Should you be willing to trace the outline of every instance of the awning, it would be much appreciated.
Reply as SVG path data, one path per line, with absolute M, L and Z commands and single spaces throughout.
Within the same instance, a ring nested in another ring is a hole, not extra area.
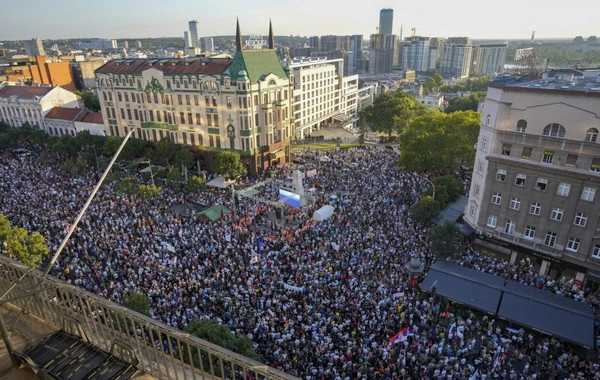
M 268 155 L 270 155 L 271 159 L 275 159 L 280 158 L 285 156 L 285 151 L 284 151 L 281 149 L 278 150 L 274 152 L 272 152 Z
M 440 218 L 435 222 L 439 225 L 443 225 L 446 221 L 456 222 L 463 213 L 465 209 L 468 200 L 468 196 L 461 196 L 458 200 L 452 203 L 447 207 L 443 210 L 442 210 Z

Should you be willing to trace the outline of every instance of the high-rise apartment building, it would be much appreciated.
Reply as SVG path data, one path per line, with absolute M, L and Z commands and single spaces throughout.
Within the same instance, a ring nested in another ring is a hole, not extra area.
M 187 54 L 190 48 L 191 47 L 192 47 L 190 35 L 189 31 L 184 31 L 184 52 Z
M 600 108 L 600 70 L 580 71 L 570 69 L 551 72 L 541 80 L 525 81 L 503 76 L 490 83 L 484 103 L 471 185 L 464 220 L 476 230 L 476 242 L 485 250 L 491 250 L 509 259 L 511 263 L 528 258 L 540 274 L 554 277 L 574 277 L 579 281 L 600 279 L 600 235 L 598 231 L 600 223 L 600 123 L 597 115 Z
M 471 70 L 470 75 L 498 75 L 503 73 L 507 52 L 508 43 L 504 43 L 500 44 L 483 44 L 473 48 L 473 53 Z
M 213 37 L 205 37 L 204 40 L 205 51 L 208 52 L 214 52 L 215 50 L 214 45 L 214 41 Z
M 393 9 L 386 8 L 380 10 L 379 29 L 378 34 L 389 35 L 393 34 Z
M 214 155 L 223 150 L 236 150 L 252 176 L 264 171 L 272 164 L 289 161 L 290 138 L 293 133 L 292 96 L 292 81 L 288 70 L 283 68 L 275 52 L 273 34 L 269 32 L 268 49 L 243 50 L 241 34 L 238 23 L 236 33 L 236 53 L 232 58 L 160 59 L 141 59 L 113 60 L 96 70 L 99 98 L 107 135 L 123 136 L 133 129 L 135 138 L 156 142 L 166 137 L 177 143 L 196 148 L 203 157 L 202 167 L 209 168 Z
M 362 48 L 363 40 L 363 35 L 353 35 L 349 37 L 349 42 L 350 44 L 348 48 L 349 55 L 348 59 L 349 63 L 346 71 L 348 75 L 351 75 L 359 72 L 360 71 L 358 67 L 358 62 L 363 59 L 363 52 Z
M 201 42 L 199 38 L 199 22 L 196 20 L 191 20 L 193 21 L 189 21 L 189 25 L 190 37 L 191 47 L 194 47 L 201 48 Z
M 390 35 L 374 34 L 370 36 L 369 65 L 368 73 L 371 75 L 386 73 L 391 73 L 393 70 L 393 66 L 398 63 L 399 39 L 398 35 Z
M 470 72 L 472 53 L 472 48 L 471 39 L 467 37 L 453 37 L 447 39 L 442 45 L 442 49 L 440 57 L 440 73 L 445 76 L 460 79 L 469 77 Z
M 320 40 L 319 36 L 313 36 L 309 38 L 309 47 L 318 51 L 319 51 L 320 47 Z
M 42 56 L 46 55 L 45 52 L 42 41 L 40 38 L 34 38 L 30 40 L 25 40 L 24 43 L 25 50 L 27 55 L 31 57 L 38 56 Z
M 414 36 L 412 37 L 407 37 L 401 45 L 401 57 L 400 61 L 403 69 L 414 70 L 420 72 L 428 71 L 430 67 L 430 37 L 424 37 Z
M 444 38 L 437 37 L 433 37 L 430 41 L 429 64 L 429 69 L 435 69 L 439 68 L 441 51 L 442 46 L 445 41 Z

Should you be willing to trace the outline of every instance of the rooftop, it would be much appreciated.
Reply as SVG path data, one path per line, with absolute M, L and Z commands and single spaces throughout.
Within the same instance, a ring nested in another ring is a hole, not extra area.
M 103 120 L 102 115 L 100 112 L 93 112 L 89 111 L 80 121 L 86 123 L 103 124 Z
M 48 119 L 63 120 L 74 121 L 80 113 L 85 110 L 79 108 L 54 107 L 46 114 L 45 118 Z
M 284 70 L 274 50 L 272 49 L 263 49 L 261 50 L 243 50 L 236 53 L 228 69 L 230 77 L 234 80 L 236 80 L 239 72 L 243 70 L 247 73 L 250 82 L 256 82 L 262 78 L 265 75 L 272 73 L 281 78 L 285 78 L 288 76 Z
M 43 97 L 54 89 L 51 87 L 40 87 L 18 86 L 12 86 L 8 85 L 0 88 L 0 98 L 8 98 L 12 96 L 17 96 L 21 98 L 29 99 L 33 99 L 35 97 Z
M 197 59 L 190 60 L 184 59 L 121 59 L 110 61 L 106 63 L 95 71 L 96 73 L 117 74 L 135 73 L 139 74 L 150 68 L 157 69 L 170 74 L 222 74 L 232 61 L 229 59 L 221 58 L 207 60 Z
M 600 96 L 600 83 L 597 79 L 575 76 L 570 77 L 572 78 L 560 79 L 550 78 L 529 80 L 520 78 L 513 76 L 500 76 L 490 83 L 490 87 L 514 89 L 525 89 L 535 91 L 549 91 L 572 92 L 583 93 Z

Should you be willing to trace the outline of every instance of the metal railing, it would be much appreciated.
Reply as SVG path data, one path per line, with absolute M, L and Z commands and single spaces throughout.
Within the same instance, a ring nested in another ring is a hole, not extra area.
M 139 361 L 138 369 L 160 379 L 193 379 L 294 380 L 298 378 L 178 330 L 165 325 L 152 319 L 52 277 L 47 277 L 32 296 L 27 308 L 29 313 L 59 328 L 65 316 L 75 319 L 82 325 L 92 344 L 105 351 L 109 351 L 113 342 L 120 342 L 132 347 Z M 32 289 L 42 278 L 42 273 L 4 256 L 0 254 L 0 293 L 4 294 L 14 283 L 21 279 L 18 285 L 4 299 L 20 309 L 24 306 Z

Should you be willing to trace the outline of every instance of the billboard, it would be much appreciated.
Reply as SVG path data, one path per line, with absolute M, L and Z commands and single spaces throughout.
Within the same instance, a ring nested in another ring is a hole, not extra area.
M 371 133 L 367 133 L 365 134 L 364 135 L 364 142 L 368 144 L 377 144 L 377 134 Z
M 286 204 L 286 205 L 299 209 L 301 208 L 300 203 L 300 195 L 295 193 L 290 192 L 282 189 L 279 189 L 279 200 Z

